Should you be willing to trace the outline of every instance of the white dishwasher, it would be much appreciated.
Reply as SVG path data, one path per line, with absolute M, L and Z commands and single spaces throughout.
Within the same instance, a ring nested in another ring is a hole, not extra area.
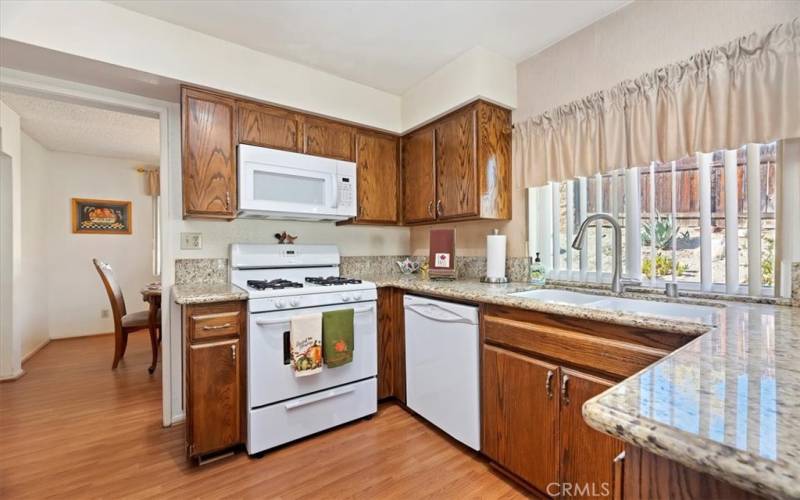
M 410 295 L 404 296 L 407 402 L 408 407 L 459 441 L 476 450 L 480 449 L 479 347 L 478 307 L 470 306 Z

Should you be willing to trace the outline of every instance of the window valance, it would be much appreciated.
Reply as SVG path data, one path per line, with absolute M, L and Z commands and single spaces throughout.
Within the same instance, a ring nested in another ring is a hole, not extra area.
M 693 153 L 737 148 L 743 144 L 800 136 L 800 17 L 790 22 L 778 25 L 765 32 L 753 33 L 721 46 L 700 52 L 687 60 L 666 66 L 516 124 L 513 134 L 513 158 L 518 185 L 529 187 L 562 180 L 609 172 L 615 169 L 646 165 L 653 161 L 677 160 Z

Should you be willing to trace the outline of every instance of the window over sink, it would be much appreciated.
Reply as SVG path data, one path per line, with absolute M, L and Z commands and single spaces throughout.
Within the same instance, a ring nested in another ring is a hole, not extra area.
M 782 286 L 778 275 L 780 244 L 777 230 L 781 221 L 778 199 L 782 195 L 796 198 L 799 167 L 795 158 L 783 162 L 782 142 L 748 144 L 737 149 L 700 153 L 674 161 L 653 162 L 648 165 L 529 188 L 529 250 L 539 253 L 551 279 L 582 281 L 610 281 L 613 262 L 612 227 L 606 223 L 588 229 L 584 251 L 574 250 L 570 245 L 581 223 L 589 215 L 603 211 L 614 216 L 622 226 L 623 275 L 641 280 L 644 286 L 663 287 L 665 282 L 676 282 L 685 289 L 763 296 L 786 295 L 787 283 Z M 790 214 L 782 234 L 798 236 L 797 214 Z

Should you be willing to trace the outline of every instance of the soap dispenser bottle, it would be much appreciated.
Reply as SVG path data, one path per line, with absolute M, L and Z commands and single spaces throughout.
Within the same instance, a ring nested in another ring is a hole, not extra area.
M 539 252 L 537 252 L 535 258 L 529 264 L 529 283 L 537 285 L 545 285 L 545 270 L 543 265 L 539 256 Z

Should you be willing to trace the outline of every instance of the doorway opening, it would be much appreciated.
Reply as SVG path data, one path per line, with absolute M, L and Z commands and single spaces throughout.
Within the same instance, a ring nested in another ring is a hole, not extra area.
M 12 332 L 1 337 L 19 347 L 8 355 L 9 362 L 28 374 L 3 389 L 10 392 L 36 369 L 58 374 L 59 383 L 49 386 L 55 395 L 70 386 L 88 398 L 95 396 L 105 404 L 116 395 L 133 387 L 155 399 L 151 418 L 159 420 L 162 382 L 160 344 L 161 207 L 160 166 L 162 162 L 161 121 L 158 112 L 144 112 L 25 89 L 4 87 L 0 93 L 4 114 L 14 114 L 19 129 L 9 134 L 16 141 L 17 163 L 7 169 L 12 179 L 9 212 L 19 214 L 12 217 L 11 244 L 12 275 L 9 293 L 13 311 Z M 0 215 L 5 215 L 6 195 L 0 198 Z

